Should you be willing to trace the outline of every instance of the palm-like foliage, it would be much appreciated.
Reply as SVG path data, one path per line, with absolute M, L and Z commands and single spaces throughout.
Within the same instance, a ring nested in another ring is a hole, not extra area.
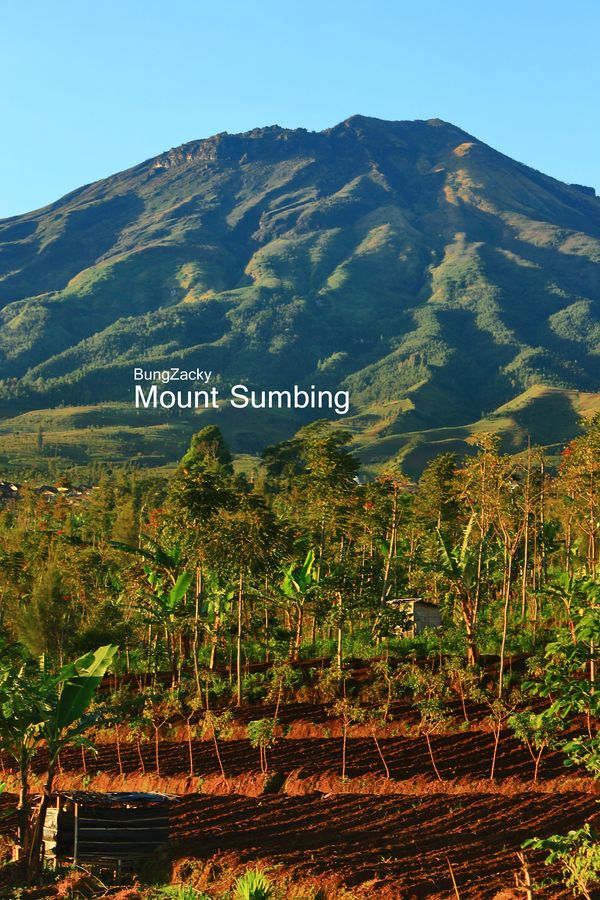
M 468 651 L 468 662 L 471 666 L 476 663 L 477 653 L 475 632 L 481 596 L 481 581 L 483 556 L 489 533 L 483 536 L 475 546 L 470 543 L 476 515 L 472 515 L 464 531 L 462 542 L 454 547 L 450 547 L 440 529 L 436 529 L 439 543 L 439 557 L 441 571 L 450 584 L 452 592 L 458 601 L 462 618 L 465 626 Z
M 315 553 L 311 548 L 307 553 L 303 563 L 299 568 L 292 563 L 284 572 L 284 576 L 279 586 L 283 595 L 292 602 L 296 610 L 296 626 L 294 642 L 292 652 L 292 658 L 297 658 L 301 643 L 304 608 L 305 602 L 317 586 L 319 580 L 318 573 L 315 569 Z

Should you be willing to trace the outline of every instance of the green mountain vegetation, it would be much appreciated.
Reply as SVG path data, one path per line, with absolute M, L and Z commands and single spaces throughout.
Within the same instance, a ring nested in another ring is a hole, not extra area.
M 0 222 L 0 461 L 39 459 L 41 428 L 46 452 L 80 463 L 137 458 L 142 464 L 160 466 L 176 460 L 197 427 L 217 422 L 237 454 L 258 454 L 266 444 L 288 437 L 309 420 L 306 414 L 219 409 L 195 414 L 133 409 L 132 368 L 179 366 L 212 370 L 220 390 L 240 381 L 260 389 L 306 385 L 350 391 L 352 407 L 346 420 L 367 470 L 394 458 L 415 474 L 438 452 L 465 449 L 472 434 L 491 429 L 502 435 L 503 448 L 518 452 L 531 440 L 553 448 L 577 434 L 580 414 L 597 410 L 600 400 L 600 203 L 590 189 L 562 183 L 509 158 L 442 120 L 391 122 L 357 116 L 321 133 L 270 127 L 238 135 L 221 134 L 176 148 L 129 170 L 77 190 L 44 209 Z

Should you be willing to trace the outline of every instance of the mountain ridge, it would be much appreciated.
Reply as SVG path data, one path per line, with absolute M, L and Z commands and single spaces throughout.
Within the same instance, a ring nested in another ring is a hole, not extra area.
M 132 365 L 200 364 L 216 371 L 223 386 L 238 381 L 275 389 L 296 382 L 350 389 L 355 417 L 374 416 L 388 435 L 476 422 L 536 384 L 592 394 L 600 388 L 600 201 L 584 186 L 568 185 L 513 160 L 455 126 L 438 119 L 393 122 L 354 115 L 321 132 L 267 126 L 236 135 L 224 133 L 173 148 L 115 175 L 79 188 L 40 210 L 0 221 L 0 403 L 11 418 L 29 409 L 130 400 Z M 288 436 L 292 423 L 286 419 L 280 436 Z M 242 452 L 244 439 L 233 435 Z

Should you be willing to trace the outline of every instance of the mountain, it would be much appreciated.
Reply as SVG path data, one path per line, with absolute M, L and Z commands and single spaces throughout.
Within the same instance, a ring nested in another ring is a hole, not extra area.
M 357 116 L 319 133 L 273 126 L 235 135 L 225 133 L 179 147 L 114 176 L 76 190 L 45 209 L 0 221 L 0 453 L 17 452 L 15 437 L 39 428 L 62 435 L 54 447 L 77 460 L 94 437 L 96 458 L 110 458 L 115 441 L 147 462 L 164 462 L 178 456 L 199 417 L 133 410 L 132 368 L 200 367 L 215 373 L 221 386 L 241 382 L 261 388 L 285 388 L 295 383 L 351 391 L 350 424 L 367 463 L 413 452 L 418 446 L 462 442 L 469 432 L 496 423 L 518 450 L 529 426 L 506 414 L 506 404 L 535 409 L 529 418 L 546 427 L 550 408 L 558 442 L 577 429 L 577 408 L 594 406 L 600 386 L 600 201 L 588 187 L 564 184 L 499 153 L 457 127 L 439 120 L 392 122 Z M 203 412 L 219 421 L 239 452 L 257 452 L 265 441 L 288 437 L 303 420 L 288 413 Z

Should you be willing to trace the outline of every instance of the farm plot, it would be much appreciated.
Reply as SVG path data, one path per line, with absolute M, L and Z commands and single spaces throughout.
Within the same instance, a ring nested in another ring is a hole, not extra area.
M 379 797 L 360 795 L 308 795 L 300 797 L 273 796 L 257 798 L 238 797 L 189 796 L 182 799 L 176 813 L 173 854 L 182 872 L 181 860 L 214 860 L 220 856 L 235 857 L 240 865 L 262 863 L 292 871 L 297 880 L 335 874 L 355 897 L 404 898 L 447 898 L 454 896 L 449 861 L 462 898 L 492 898 L 515 885 L 513 874 L 520 866 L 514 852 L 529 835 L 574 827 L 597 809 L 592 796 L 572 791 L 561 795 L 519 793 L 509 797 L 495 794 L 407 797 Z M 543 875 L 540 864 L 532 866 L 536 874 Z
M 161 741 L 157 753 L 154 743 L 122 743 L 118 752 L 115 744 L 99 744 L 95 755 L 86 754 L 88 777 L 102 775 L 159 775 L 164 778 L 205 777 L 221 772 L 214 748 L 210 741 L 193 740 L 190 747 L 186 741 Z M 296 772 L 300 779 L 322 775 L 325 783 L 339 777 L 342 754 L 342 739 L 337 737 L 279 740 L 267 753 L 269 772 L 290 775 Z M 467 732 L 448 735 L 435 735 L 430 738 L 440 774 L 445 781 L 460 779 L 471 781 L 489 779 L 494 739 L 488 732 Z M 394 782 L 436 778 L 422 737 L 378 737 L 378 745 Z M 517 779 L 530 783 L 533 775 L 533 762 L 526 749 L 513 738 L 508 731 L 500 739 L 495 770 L 496 780 Z M 370 737 L 348 737 L 346 751 L 348 779 L 369 776 L 385 776 L 385 770 L 374 740 Z M 246 739 L 222 741 L 218 747 L 227 778 L 259 772 L 259 753 Z M 68 786 L 83 773 L 81 751 L 71 748 L 61 756 L 62 784 Z M 541 766 L 542 781 L 550 779 L 566 779 L 568 775 L 561 753 L 549 751 L 544 757 Z M 45 759 L 41 753 L 33 767 L 39 774 L 45 770 Z
M 266 867 L 274 879 L 286 878 L 283 897 L 310 897 L 315 893 L 291 893 L 292 886 L 321 884 L 323 898 L 454 898 L 453 877 L 461 898 L 514 897 L 515 875 L 521 867 L 517 855 L 525 839 L 569 830 L 598 815 L 591 779 L 564 767 L 562 754 L 550 752 L 543 759 L 539 782 L 532 784 L 533 762 L 526 749 L 506 731 L 501 734 L 494 780 L 489 779 L 494 740 L 491 733 L 476 730 L 431 736 L 441 780 L 435 776 L 423 737 L 380 735 L 378 749 L 372 737 L 362 734 L 348 739 L 346 779 L 341 779 L 342 737 L 280 738 L 268 752 L 268 773 L 260 772 L 258 751 L 245 739 L 221 740 L 219 747 L 224 779 L 211 741 L 160 740 L 157 747 L 153 740 L 98 744 L 98 754 L 88 754 L 84 773 L 81 750 L 72 748 L 63 754 L 56 787 L 104 790 L 161 790 L 180 795 L 174 806 L 170 853 L 173 880 L 189 883 L 215 897 L 225 896 L 234 876 L 253 866 Z M 539 880 L 549 875 L 539 854 L 528 854 L 532 878 Z M 325 724 L 295 722 L 294 732 L 325 730 Z M 33 768 L 42 776 L 46 761 L 40 754 Z M 544 889 L 536 897 L 561 897 L 554 889 Z

